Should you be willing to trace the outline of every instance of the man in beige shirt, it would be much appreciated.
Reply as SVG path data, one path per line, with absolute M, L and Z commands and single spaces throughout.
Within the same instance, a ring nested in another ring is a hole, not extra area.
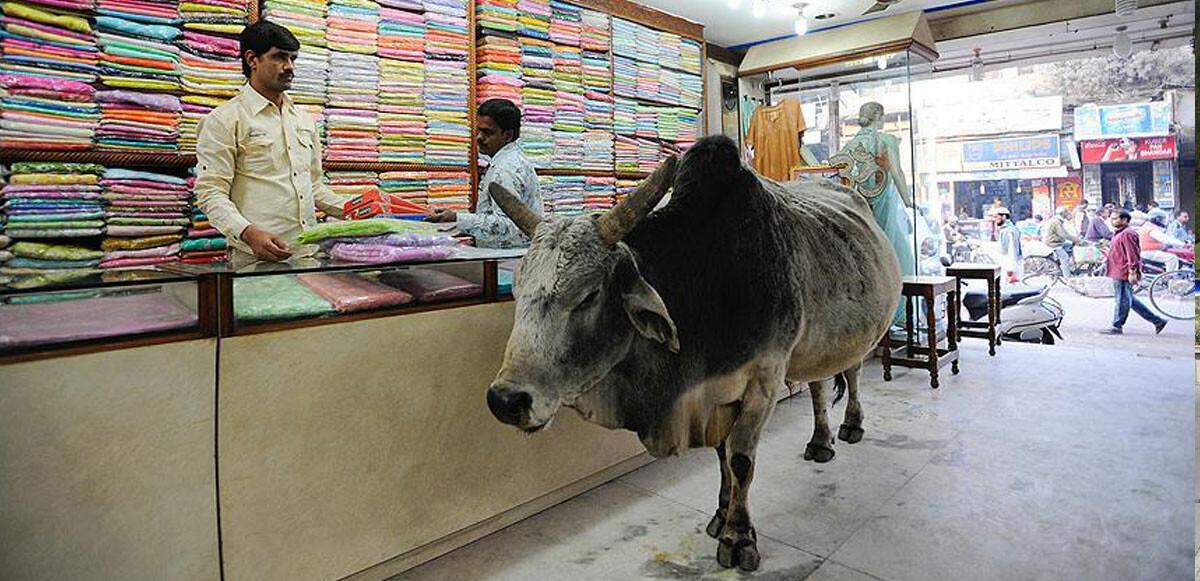
M 315 207 L 339 217 L 343 200 L 323 184 L 321 146 L 312 118 L 296 108 L 286 93 L 293 81 L 294 62 L 301 46 L 293 34 L 283 27 L 264 20 L 246 27 L 240 37 L 243 73 L 249 79 L 237 95 L 208 114 L 199 126 L 195 190 L 200 204 L 210 223 L 229 239 L 234 249 L 234 263 L 244 263 L 252 257 L 267 261 L 281 261 L 307 249 L 295 247 L 297 235 L 316 225 Z

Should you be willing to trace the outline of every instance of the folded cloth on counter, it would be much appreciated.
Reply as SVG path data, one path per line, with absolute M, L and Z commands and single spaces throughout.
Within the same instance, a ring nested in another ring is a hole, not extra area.
M 321 243 L 326 249 L 334 244 L 370 244 L 403 247 L 454 246 L 458 243 L 455 238 L 447 235 L 425 234 L 384 234 L 386 235 L 359 237 L 341 237 L 326 239 Z
M 77 261 L 95 259 L 103 257 L 102 252 L 82 246 L 54 244 L 35 242 L 25 242 L 21 241 L 13 244 L 7 249 L 16 256 L 35 259 L 59 261 Z
M 413 301 L 413 297 L 405 292 L 371 280 L 354 273 L 316 273 L 298 275 L 298 280 L 307 287 L 330 303 L 339 312 L 351 312 L 405 304 Z
M 171 295 L 165 293 L 125 295 L 46 303 L 10 305 L 0 308 L 0 350 L 67 341 L 73 341 L 190 328 L 198 323 L 197 314 Z
M 101 247 L 105 252 L 121 250 L 137 250 L 171 245 L 180 241 L 183 236 L 176 234 L 169 235 L 160 235 L 132 238 L 107 238 L 101 243 Z
M 381 282 L 409 293 L 419 302 L 429 302 L 474 297 L 482 294 L 482 286 L 447 273 L 427 268 L 415 268 L 411 269 L 383 273 L 380 277 Z
M 317 226 L 300 234 L 297 239 L 300 244 L 312 244 L 328 238 L 352 236 L 370 236 L 391 233 L 434 234 L 438 231 L 436 224 L 406 220 L 400 220 L 381 218 L 372 219 L 324 223 Z
M 200 251 L 223 250 L 228 247 L 226 238 L 199 238 L 197 239 L 186 239 L 181 242 L 180 246 L 183 251 Z
M 233 280 L 234 308 L 235 318 L 239 320 L 271 320 L 328 315 L 334 313 L 335 309 L 330 303 L 302 284 L 292 274 L 239 278 Z
M 178 261 L 178 256 L 171 255 L 165 256 L 134 258 L 126 258 L 110 260 L 106 260 L 100 263 L 99 268 L 107 270 L 148 266 Z
M 377 264 L 437 260 L 446 258 L 453 254 L 455 248 L 447 246 L 415 247 L 401 247 L 373 244 L 333 244 L 328 251 L 329 255 L 336 260 L 355 263 Z
M 120 259 L 135 258 L 143 258 L 169 256 L 179 253 L 181 247 L 177 244 L 173 244 L 168 246 L 163 246 L 139 250 L 121 250 L 102 253 L 104 262 Z

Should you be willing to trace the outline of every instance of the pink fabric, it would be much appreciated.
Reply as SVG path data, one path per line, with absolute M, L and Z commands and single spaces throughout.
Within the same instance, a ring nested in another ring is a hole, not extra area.
M 193 311 L 168 294 L 140 294 L 127 296 L 116 296 L 35 304 L 9 305 L 0 310 L 0 350 L 59 342 L 92 339 L 189 328 L 197 324 L 198 318 Z
M 385 273 L 381 277 L 381 281 L 412 294 L 418 301 L 426 302 L 478 296 L 482 293 L 482 286 L 455 276 L 435 270 L 426 268 L 416 269 L 402 270 Z
M 413 301 L 413 297 L 407 293 L 351 273 L 303 274 L 297 276 L 298 280 L 317 294 L 331 303 L 338 312 L 350 312 L 405 304 Z
M 35 89 L 42 89 L 63 92 L 90 95 L 95 94 L 95 89 L 89 85 L 79 81 L 54 78 L 8 75 L 2 75 L 0 79 L 0 84 L 10 89 L 20 89 L 24 88 Z
M 109 236 L 124 237 L 136 237 L 178 233 L 184 230 L 184 226 L 150 226 L 128 225 L 110 225 L 106 226 L 106 232 Z
M 114 261 L 120 259 L 158 257 L 178 254 L 181 246 L 177 243 L 171 245 L 139 250 L 128 250 L 105 252 L 103 257 L 103 261 Z
M 152 265 L 178 261 L 178 255 L 173 255 L 169 256 L 164 256 L 140 258 L 131 258 L 119 259 L 101 262 L 99 266 L 103 269 L 117 269 Z
M 373 264 L 437 260 L 450 256 L 455 250 L 451 247 L 436 247 L 402 248 L 391 246 L 367 244 L 336 244 L 329 251 L 330 256 L 339 261 Z

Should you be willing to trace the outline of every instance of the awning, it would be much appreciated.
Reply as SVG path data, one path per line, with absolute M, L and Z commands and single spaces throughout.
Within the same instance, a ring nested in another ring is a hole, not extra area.
M 936 47 L 923 11 L 914 11 L 817 32 L 751 46 L 738 69 L 738 76 L 747 76 L 785 68 L 803 69 L 911 49 L 922 54 L 931 61 L 937 58 Z

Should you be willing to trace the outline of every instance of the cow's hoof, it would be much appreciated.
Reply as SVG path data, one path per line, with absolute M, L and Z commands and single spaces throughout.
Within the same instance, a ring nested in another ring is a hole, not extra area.
M 852 444 L 858 443 L 862 440 L 864 433 L 863 428 L 846 424 L 842 424 L 839 429 L 838 438 L 843 441 Z
M 806 447 L 804 458 L 805 460 L 814 461 L 818 463 L 824 463 L 828 462 L 834 458 L 835 452 L 831 446 L 814 442 L 810 442 Z
M 733 536 L 721 538 L 718 545 L 717 560 L 722 567 L 727 568 L 737 567 L 743 571 L 754 571 L 758 569 L 760 564 L 760 556 L 756 545 L 756 534 L 752 527 L 747 533 L 733 533 Z
M 713 516 L 706 528 L 706 532 L 710 537 L 715 539 L 719 537 L 725 526 L 725 519 L 719 512 Z

